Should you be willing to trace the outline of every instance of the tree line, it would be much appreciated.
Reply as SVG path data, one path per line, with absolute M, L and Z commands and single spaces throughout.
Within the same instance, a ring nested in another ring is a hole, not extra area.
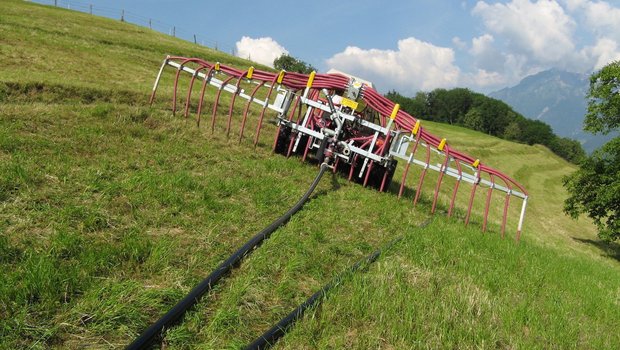
M 570 162 L 577 164 L 586 158 L 586 154 L 579 142 L 569 138 L 560 137 L 554 134 L 550 126 L 542 121 L 528 119 L 513 110 L 510 106 L 503 102 L 472 91 L 466 88 L 443 89 L 439 88 L 429 92 L 419 92 L 413 97 L 406 97 L 395 91 L 391 91 L 385 96 L 395 102 L 400 104 L 401 108 L 413 116 L 428 120 L 462 126 L 508 140 L 532 145 L 537 144 L 544 145 L 557 155 Z

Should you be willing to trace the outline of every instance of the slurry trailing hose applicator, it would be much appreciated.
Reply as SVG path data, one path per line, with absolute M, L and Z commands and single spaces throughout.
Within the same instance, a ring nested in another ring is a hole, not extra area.
M 517 221 L 515 239 L 520 240 L 528 197 L 524 187 L 507 175 L 484 164 L 478 159 L 452 148 L 446 139 L 432 135 L 421 125 L 421 121 L 401 110 L 399 105 L 382 96 L 365 80 L 339 72 L 328 74 L 285 72 L 267 72 L 250 67 L 245 71 L 218 63 L 213 63 L 197 58 L 166 56 L 157 75 L 150 100 L 152 104 L 165 68 L 170 67 L 175 70 L 172 103 L 173 114 L 177 111 L 180 78 L 182 74 L 190 76 L 183 112 L 185 117 L 189 116 L 192 99 L 196 101 L 195 81 L 202 82 L 197 94 L 196 123 L 200 125 L 209 86 L 216 93 L 212 101 L 210 128 L 214 133 L 221 97 L 224 90 L 230 97 L 225 133 L 228 137 L 231 133 L 235 102 L 240 99 L 245 101 L 239 124 L 238 139 L 242 141 L 252 105 L 259 108 L 253 143 L 255 147 L 259 142 L 267 108 L 275 112 L 277 128 L 273 143 L 273 151 L 288 156 L 298 154 L 305 160 L 313 152 L 320 163 L 325 155 L 334 158 L 334 172 L 339 172 L 350 179 L 383 192 L 388 189 L 399 161 L 404 164 L 400 185 L 397 191 L 399 199 L 404 195 L 411 164 L 421 167 L 417 183 L 413 185 L 413 204 L 418 204 L 428 169 L 438 173 L 433 195 L 431 211 L 436 212 L 440 190 L 446 176 L 455 180 L 450 196 L 447 215 L 452 217 L 460 183 L 470 184 L 471 188 L 464 222 L 469 224 L 478 187 L 486 189 L 482 214 L 482 230 L 486 231 L 493 192 L 504 195 L 501 225 L 501 236 L 505 234 L 511 198 L 521 199 L 521 208 Z M 440 159 L 434 164 L 431 155 Z

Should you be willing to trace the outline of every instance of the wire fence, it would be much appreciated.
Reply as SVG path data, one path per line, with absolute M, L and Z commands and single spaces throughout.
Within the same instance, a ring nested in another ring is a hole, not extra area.
M 103 6 L 96 6 L 87 2 L 60 0 L 28 0 L 31 2 L 51 6 L 60 7 L 93 15 L 110 18 L 144 27 L 178 38 L 191 42 L 195 44 L 212 48 L 216 50 L 228 52 L 236 56 L 236 49 L 234 45 L 223 44 L 208 36 L 190 31 L 172 24 L 121 9 Z

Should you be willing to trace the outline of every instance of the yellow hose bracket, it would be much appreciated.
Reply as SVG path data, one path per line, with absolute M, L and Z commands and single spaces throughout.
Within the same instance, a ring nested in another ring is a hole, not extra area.
M 247 80 L 248 79 L 252 79 L 252 76 L 254 71 L 254 67 L 252 65 L 251 68 L 250 66 L 246 75 Z
M 282 82 L 284 78 L 285 74 L 285 70 L 281 70 L 277 78 L 277 82 L 278 84 L 282 84 Z
M 348 107 L 352 109 L 352 110 L 356 110 L 358 107 L 358 102 L 351 100 L 347 98 L 343 97 L 341 103 L 342 106 Z
M 316 71 L 312 71 L 309 76 L 307 84 L 307 88 L 311 88 L 316 75 Z
M 217 62 L 215 64 L 214 70 L 215 68 L 215 71 L 220 71 L 220 64 L 221 63 Z
M 472 164 L 472 165 L 474 168 L 478 168 L 479 164 L 480 164 L 480 160 L 478 159 L 476 159 Z
M 412 134 L 416 136 L 420 129 L 420 120 L 417 120 L 412 130 Z
M 443 151 L 444 148 L 446 144 L 446 138 L 443 138 L 439 144 L 437 148 L 439 151 Z
M 394 106 L 393 110 L 390 116 L 391 121 L 392 120 L 395 120 L 398 112 L 400 108 L 400 106 L 397 102 Z

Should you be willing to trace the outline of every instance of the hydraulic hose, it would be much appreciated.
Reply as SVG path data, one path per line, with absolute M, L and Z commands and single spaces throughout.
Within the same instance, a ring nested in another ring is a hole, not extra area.
M 330 167 L 325 163 L 320 165 L 320 170 L 309 188 L 296 204 L 283 215 L 268 226 L 258 233 L 227 259 L 222 263 L 206 278 L 199 284 L 192 289 L 188 294 L 163 316 L 149 327 L 126 348 L 127 350 L 141 349 L 145 349 L 162 336 L 164 332 L 182 318 L 186 311 L 199 301 L 202 296 L 213 288 L 221 278 L 231 271 L 231 269 L 238 265 L 243 258 L 266 239 L 278 228 L 283 225 L 297 212 L 301 209 L 315 189 L 325 172 Z
M 353 274 L 361 268 L 365 267 L 377 260 L 382 253 L 403 239 L 405 236 L 399 236 L 388 243 L 383 247 L 376 250 L 365 258 L 358 261 L 348 269 L 338 275 L 329 283 L 320 290 L 315 293 L 290 313 L 246 347 L 245 350 L 260 350 L 267 349 L 273 345 L 293 326 L 295 322 L 301 318 L 307 310 L 313 308 L 321 302 L 330 290 L 338 286 L 346 276 Z M 431 220 L 427 220 L 418 226 L 420 228 L 427 226 Z

